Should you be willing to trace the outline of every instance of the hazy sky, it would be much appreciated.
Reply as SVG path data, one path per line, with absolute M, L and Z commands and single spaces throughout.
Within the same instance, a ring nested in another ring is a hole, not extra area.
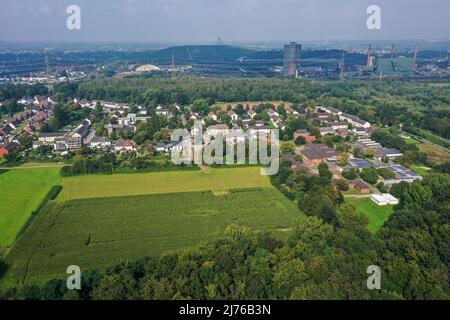
M 389 39 L 448 38 L 450 34 L 450 0 L 68 0 L 0 0 L 0 41 L 78 41 L 177 42 L 211 42 L 220 36 L 225 42 L 238 41 L 305 40 Z M 72 4 L 79 5 L 81 9 L 81 30 L 69 31 L 66 27 L 66 8 Z M 367 15 L 366 10 L 371 3 L 381 6 L 381 30 L 368 30 L 366 26 Z

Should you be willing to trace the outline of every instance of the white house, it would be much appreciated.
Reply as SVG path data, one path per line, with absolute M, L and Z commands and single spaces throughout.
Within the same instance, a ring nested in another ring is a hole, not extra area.
M 254 118 L 257 114 L 255 111 L 250 109 L 247 113 L 252 120 L 254 119 Z
M 229 117 L 230 115 L 231 120 L 236 121 L 240 118 L 239 117 L 233 110 L 229 110 L 228 113 Z
M 89 146 L 92 148 L 98 148 L 100 149 L 107 148 L 111 147 L 112 143 L 110 139 L 106 137 L 94 137 L 91 141 Z

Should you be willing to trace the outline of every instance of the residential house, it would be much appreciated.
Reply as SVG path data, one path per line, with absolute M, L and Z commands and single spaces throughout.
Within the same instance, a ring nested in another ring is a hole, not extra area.
M 254 118 L 257 114 L 254 110 L 251 109 L 247 111 L 248 116 L 253 120 Z
M 316 137 L 310 133 L 305 129 L 299 129 L 295 131 L 293 135 L 295 141 L 298 137 L 300 137 L 301 136 L 305 138 L 305 140 L 307 143 L 311 143 L 315 141 L 316 139 Z
M 287 106 L 285 109 L 287 115 L 298 116 L 299 114 L 299 112 L 295 110 L 291 107 Z
M 327 121 L 330 117 L 331 116 L 327 113 L 319 113 L 317 117 L 318 117 L 319 120 L 323 121 Z
M 80 149 L 82 146 L 82 138 L 78 137 L 68 136 L 64 136 L 66 137 L 55 139 L 53 146 L 55 151 L 63 151 L 76 149 Z
M 208 113 L 208 118 L 209 118 L 214 121 L 217 121 L 218 119 L 217 115 L 212 111 Z
M 172 116 L 172 115 L 169 109 L 167 108 L 165 108 L 160 105 L 158 105 L 155 111 L 156 115 L 161 116 L 168 118 Z
M 279 117 L 279 113 L 274 110 L 271 108 L 269 108 L 267 112 L 270 117 L 277 116 L 275 117 Z
M 10 143 L 6 143 L 0 144 L 0 157 L 5 156 L 6 156 L 17 153 L 19 150 L 19 146 L 18 144 L 13 142 L 8 142 Z
M 239 117 L 233 110 L 229 110 L 227 113 L 229 117 L 230 117 L 232 121 L 236 121 L 240 118 Z
M 113 143 L 114 149 L 115 151 L 120 152 L 133 152 L 137 151 L 136 145 L 133 141 L 129 140 L 125 140 L 119 139 L 121 140 L 116 141 Z
M 304 150 L 299 151 L 303 158 L 303 162 L 309 166 L 316 167 L 325 160 L 334 161 L 337 159 L 337 152 L 333 149 L 324 144 L 315 144 L 311 143 L 306 145 Z
M 331 127 L 322 127 L 324 128 L 320 128 L 320 132 L 321 136 L 324 136 L 328 134 L 334 135 L 335 134 L 335 130 Z
M 97 137 L 92 138 L 91 143 L 90 141 L 89 147 L 99 149 L 106 149 L 110 147 L 111 147 L 112 143 L 110 139 L 106 137 L 99 137 L 95 136 Z
M 249 127 L 248 131 L 248 135 L 250 140 L 256 140 L 262 138 L 270 138 L 272 129 L 268 126 L 267 126 L 263 125 L 265 126 L 257 126 Z
M 39 137 L 38 138 L 39 141 L 45 144 L 53 144 L 56 139 L 63 138 L 66 134 L 66 132 L 49 132 L 47 133 L 40 133 Z
M 366 128 L 362 127 L 357 127 L 353 129 L 352 132 L 356 135 L 360 137 L 366 137 L 368 136 L 368 132 L 367 132 Z
M 272 117 L 271 115 L 271 121 L 274 126 L 281 130 L 283 130 L 285 129 L 285 125 L 284 124 L 281 120 L 277 115 L 273 115 Z
M 354 126 L 352 127 L 362 127 L 367 129 L 371 127 L 371 124 L 368 122 L 359 118 L 359 117 L 350 114 L 344 113 L 343 113 L 339 115 L 340 122 L 341 121 L 346 121 L 351 124 Z
M 348 123 L 346 122 L 332 122 L 331 124 L 330 122 L 330 126 L 333 130 L 337 131 L 335 130 L 344 129 L 348 129 Z
M 366 194 L 370 193 L 371 191 L 371 186 L 367 183 L 360 179 L 356 180 L 353 180 L 348 183 L 350 188 L 354 189 L 361 193 Z
M 339 115 L 343 113 L 339 110 L 333 107 L 330 107 L 320 106 L 316 108 L 316 109 L 322 112 L 327 113 L 333 115 Z

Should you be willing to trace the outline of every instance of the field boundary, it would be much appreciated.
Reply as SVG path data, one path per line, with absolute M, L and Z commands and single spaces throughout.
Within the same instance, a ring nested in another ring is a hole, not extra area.
M 39 205 L 36 210 L 32 211 L 31 215 L 18 232 L 15 238 L 15 242 L 16 241 L 23 235 L 26 230 L 31 224 L 34 219 L 39 213 L 47 204 L 50 201 L 55 199 L 62 190 L 64 188 L 60 185 L 54 185 L 46 195 Z

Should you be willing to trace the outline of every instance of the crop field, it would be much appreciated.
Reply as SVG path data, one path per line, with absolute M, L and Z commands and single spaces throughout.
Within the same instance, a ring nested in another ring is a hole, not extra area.
M 170 193 L 179 192 L 211 191 L 220 192 L 231 189 L 261 187 L 271 187 L 269 179 L 265 176 L 260 175 L 259 167 L 244 167 L 240 168 L 218 169 L 211 169 L 207 173 L 200 171 L 178 171 L 146 173 L 105 175 L 88 175 L 63 178 L 63 184 L 64 188 L 58 199 L 62 200 L 107 197 Z
M 70 265 L 79 265 L 83 271 L 89 268 L 104 268 L 118 262 L 140 257 L 178 251 L 202 245 L 203 243 L 223 237 L 224 231 L 229 224 L 243 224 L 254 230 L 267 230 L 282 237 L 295 220 L 301 219 L 302 215 L 295 204 L 282 195 L 276 188 L 230 190 L 219 195 L 210 191 L 89 199 L 61 201 L 52 201 L 39 213 L 25 233 L 16 243 L 6 258 L 9 267 L 1 286 L 41 283 L 55 277 L 64 277 L 66 268 Z M 132 180 L 135 174 L 127 177 Z
M 345 202 L 352 205 L 356 207 L 356 213 L 363 214 L 368 218 L 369 222 L 368 226 L 368 230 L 373 233 L 379 230 L 393 212 L 393 206 L 390 205 L 386 206 L 380 206 L 376 205 L 373 201 L 368 198 L 346 198 Z
M 17 234 L 32 213 L 39 205 L 51 188 L 51 187 L 60 183 L 59 168 L 44 168 L 40 169 L 30 169 L 10 170 L 0 175 L 0 246 L 8 246 L 14 241 Z

